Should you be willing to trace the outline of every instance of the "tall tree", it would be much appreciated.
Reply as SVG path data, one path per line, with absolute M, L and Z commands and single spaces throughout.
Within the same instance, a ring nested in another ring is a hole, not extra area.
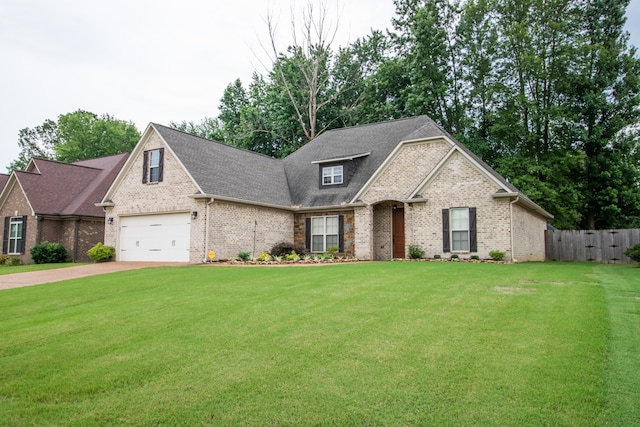
M 32 157 L 46 158 L 63 162 L 70 162 L 121 153 L 131 151 L 141 136 L 133 123 L 118 120 L 107 114 L 101 116 L 81 110 L 74 112 L 60 115 L 57 121 L 47 120 L 33 129 L 25 128 L 19 131 L 19 144 L 21 151 L 18 158 L 10 164 L 8 171 L 24 169 Z

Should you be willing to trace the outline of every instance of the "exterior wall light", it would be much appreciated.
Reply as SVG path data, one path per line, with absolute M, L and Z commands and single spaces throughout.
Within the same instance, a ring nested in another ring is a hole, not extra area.
M 196 211 L 192 211 L 191 213 L 191 217 L 192 219 L 196 219 L 198 214 L 198 212 Z
M 112 224 L 114 220 L 114 218 L 112 217 L 108 217 L 107 222 L 108 224 Z

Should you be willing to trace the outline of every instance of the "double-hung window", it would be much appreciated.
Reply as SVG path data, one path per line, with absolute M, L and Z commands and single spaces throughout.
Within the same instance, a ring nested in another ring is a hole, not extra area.
M 334 166 L 324 167 L 322 170 L 323 179 L 322 181 L 323 185 L 335 185 L 343 183 L 343 166 L 342 165 L 338 166 Z
M 163 155 L 164 149 L 160 148 L 160 149 L 145 151 L 143 161 L 143 183 L 155 183 L 163 181 Z
M 24 252 L 25 228 L 25 223 L 26 217 L 22 216 L 18 216 L 14 217 L 5 217 L 5 225 L 3 247 L 3 252 L 7 254 L 20 254 Z
M 338 216 L 324 216 L 320 217 L 311 217 L 311 252 L 324 252 L 329 248 L 333 246 L 339 247 L 339 220 Z
M 450 210 L 451 216 L 451 231 L 452 251 L 469 251 L 469 208 L 455 208 Z
M 478 252 L 477 231 L 477 224 L 476 222 L 477 210 L 474 206 L 467 208 L 460 208 L 442 209 L 442 215 L 443 237 L 443 252 Z

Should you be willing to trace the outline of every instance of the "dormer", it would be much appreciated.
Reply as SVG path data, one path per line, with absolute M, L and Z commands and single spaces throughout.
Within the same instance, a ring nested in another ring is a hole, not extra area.
M 348 186 L 350 180 L 356 171 L 360 160 L 370 155 L 371 152 L 363 153 L 322 160 L 315 161 L 311 162 L 318 165 L 319 189 L 339 188 Z

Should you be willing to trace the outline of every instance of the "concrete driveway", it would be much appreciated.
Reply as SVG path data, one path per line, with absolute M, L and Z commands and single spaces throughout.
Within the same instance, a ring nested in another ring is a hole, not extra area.
M 102 263 L 91 264 L 39 271 L 0 275 L 0 290 L 50 283 L 65 280 L 115 272 L 128 270 L 139 269 L 150 267 L 167 266 L 179 266 L 190 265 L 186 263 L 141 262 L 140 262 L 106 262 Z

